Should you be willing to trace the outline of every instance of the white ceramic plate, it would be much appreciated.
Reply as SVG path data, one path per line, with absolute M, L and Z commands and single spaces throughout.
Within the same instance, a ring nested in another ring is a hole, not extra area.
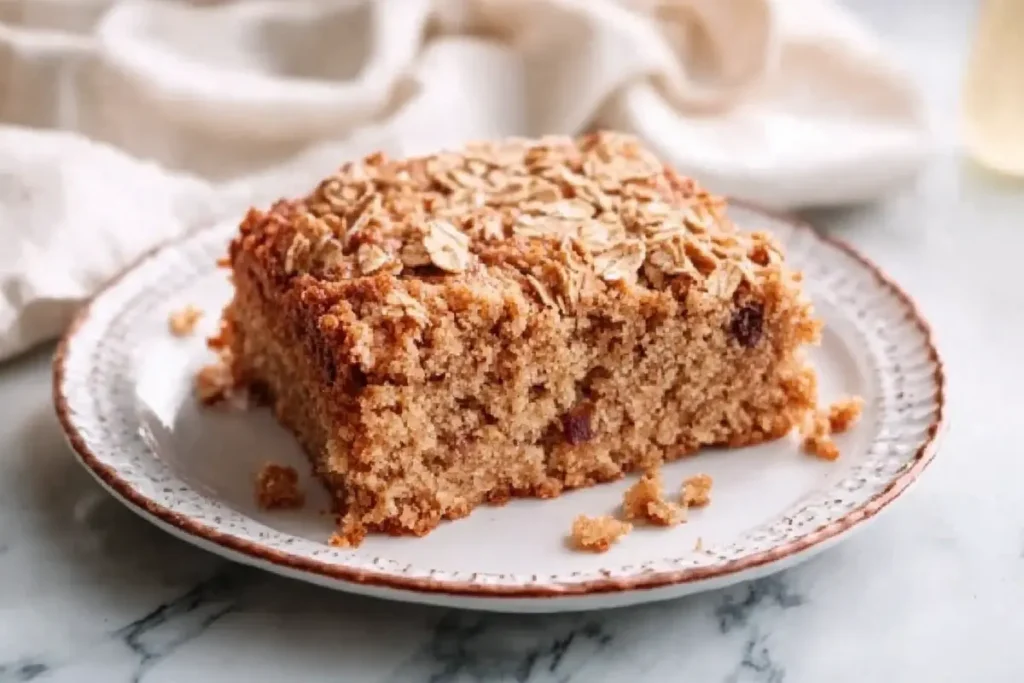
M 55 361 L 54 393 L 58 416 L 78 457 L 103 485 L 137 512 L 185 540 L 230 558 L 332 588 L 403 600 L 505 611 L 549 611 L 598 608 L 670 598 L 760 576 L 792 565 L 846 536 L 897 498 L 931 461 L 943 419 L 944 372 L 927 327 L 905 294 L 863 257 L 805 227 L 738 206 L 732 216 L 748 229 L 771 229 L 786 245 L 790 262 L 805 271 L 807 286 L 826 325 L 823 343 L 813 354 L 825 400 L 849 393 L 864 396 L 867 405 L 859 425 L 837 439 L 843 454 L 834 464 L 801 454 L 794 438 L 740 450 L 708 452 L 665 467 L 666 481 L 678 482 L 692 473 L 707 472 L 715 479 L 712 505 L 691 513 L 690 522 L 671 529 L 639 528 L 605 554 L 576 553 L 565 544 L 566 534 L 576 514 L 613 512 L 632 478 L 546 500 L 516 500 L 502 507 L 482 507 L 465 519 L 445 524 L 424 539 L 372 536 L 357 550 L 336 549 L 325 544 L 333 526 L 324 492 L 306 476 L 304 483 L 311 501 L 299 512 L 263 512 L 254 505 L 252 480 L 258 467 L 267 460 L 295 464 L 304 475 L 310 470 L 297 445 L 265 409 L 234 413 L 198 408 L 191 394 L 193 373 L 211 358 L 203 343 L 231 291 L 224 272 L 214 266 L 235 226 L 222 226 L 171 245 L 149 257 L 96 298 L 64 338 Z M 168 314 L 190 303 L 207 311 L 199 333 L 181 340 L 168 334 Z

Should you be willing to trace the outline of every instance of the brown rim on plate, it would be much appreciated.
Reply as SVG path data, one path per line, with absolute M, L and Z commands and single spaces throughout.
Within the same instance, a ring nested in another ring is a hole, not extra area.
M 64 387 L 66 356 L 79 328 L 89 319 L 92 303 L 86 304 L 60 340 L 53 362 L 53 395 L 56 412 L 69 443 L 87 469 L 105 485 L 137 511 L 150 516 L 182 533 L 220 546 L 242 556 L 242 560 L 264 561 L 279 567 L 364 586 L 457 596 L 525 598 L 582 596 L 603 593 L 651 589 L 720 577 L 755 568 L 813 549 L 871 518 L 891 503 L 914 482 L 935 457 L 938 439 L 946 419 L 945 397 L 946 381 L 944 366 L 934 343 L 932 331 L 912 299 L 872 261 L 839 239 L 819 234 L 804 222 L 737 201 L 737 205 L 787 223 L 797 230 L 810 231 L 814 238 L 838 248 L 862 266 L 906 307 L 910 320 L 923 335 L 929 361 L 934 365 L 935 400 L 936 410 L 910 465 L 870 500 L 837 519 L 793 540 L 767 550 L 756 552 L 716 565 L 646 573 L 620 578 L 610 577 L 571 583 L 531 583 L 527 585 L 497 585 L 467 581 L 405 576 L 335 564 L 278 550 L 210 527 L 144 496 L 95 455 L 74 423 Z M 187 239 L 192 233 L 151 251 L 137 261 L 136 267 L 164 248 Z M 105 286 L 98 296 L 116 285 L 134 266 Z

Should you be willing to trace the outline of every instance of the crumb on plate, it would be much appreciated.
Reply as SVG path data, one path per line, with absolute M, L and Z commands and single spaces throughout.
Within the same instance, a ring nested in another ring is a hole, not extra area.
M 684 520 L 685 511 L 666 499 L 664 496 L 660 471 L 656 468 L 644 474 L 642 478 L 627 490 L 623 496 L 622 505 L 623 512 L 626 519 L 644 519 L 658 525 L 667 526 L 672 526 Z
M 828 414 L 821 411 L 815 411 L 807 416 L 801 428 L 801 434 L 803 438 L 802 445 L 804 451 L 821 459 L 833 461 L 839 458 L 840 454 L 839 450 L 831 437 L 831 428 Z
M 339 526 L 336 532 L 332 533 L 328 540 L 328 544 L 333 547 L 344 548 L 354 548 L 359 546 L 365 538 L 367 532 L 366 528 L 358 525 L 348 518 L 342 518 L 339 523 Z
M 195 386 L 196 392 L 201 402 L 206 405 L 212 405 L 228 398 L 235 384 L 230 366 L 221 360 L 201 368 L 195 378 Z
M 270 463 L 263 465 L 257 475 L 256 482 L 256 497 L 259 507 L 266 510 L 277 509 L 291 509 L 301 507 L 304 502 L 304 494 L 299 485 L 297 472 L 294 467 Z
M 686 507 L 704 507 L 710 503 L 710 494 L 713 482 L 712 476 L 705 474 L 698 474 L 684 479 L 681 494 L 681 502 Z
M 836 434 L 844 432 L 854 425 L 860 417 L 863 409 L 864 403 L 863 398 L 856 396 L 851 397 L 844 397 L 831 404 L 828 411 L 828 419 L 831 433 Z
M 187 336 L 193 333 L 197 324 L 203 315 L 203 311 L 194 305 L 188 305 L 183 308 L 172 312 L 168 319 L 169 330 L 174 336 L 181 337 Z
M 699 536 L 696 540 L 694 547 L 694 551 L 699 552 L 703 551 L 704 547 L 703 538 Z
M 574 520 L 571 533 L 572 539 L 576 548 L 593 552 L 606 552 L 610 546 L 632 530 L 632 525 L 607 515 L 595 517 L 589 517 L 585 515 L 579 515 Z

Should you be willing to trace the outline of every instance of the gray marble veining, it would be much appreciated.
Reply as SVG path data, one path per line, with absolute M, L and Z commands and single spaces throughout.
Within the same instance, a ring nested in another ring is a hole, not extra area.
M 757 582 L 666 603 L 603 612 L 541 616 L 492 615 L 382 602 L 335 593 L 236 566 L 179 542 L 136 517 L 103 492 L 74 461 L 61 438 L 49 402 L 48 349 L 0 366 L 0 682 L 94 683 L 212 681 L 364 681 L 371 683 L 569 682 L 580 683 L 687 681 L 735 683 L 796 683 L 884 681 L 1021 681 L 1024 666 L 1024 507 L 1019 491 L 1024 472 L 1018 436 L 1024 368 L 1019 359 L 1024 330 L 1024 291 L 1018 284 L 1024 241 L 1024 185 L 996 180 L 962 162 L 955 148 L 955 106 L 972 7 L 970 2 L 910 2 L 852 2 L 890 41 L 925 88 L 934 111 L 941 149 L 916 187 L 872 206 L 812 214 L 812 221 L 856 244 L 912 291 L 933 323 L 949 364 L 952 424 L 943 452 L 916 489 L 866 530 L 802 567 Z

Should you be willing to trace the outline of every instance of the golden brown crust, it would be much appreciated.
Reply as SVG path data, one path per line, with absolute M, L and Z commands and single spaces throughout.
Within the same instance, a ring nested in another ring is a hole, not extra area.
M 250 211 L 229 254 L 237 294 L 225 313 L 221 343 L 231 350 L 234 378 L 267 391 L 281 420 L 296 433 L 335 496 L 343 526 L 356 535 L 367 530 L 424 535 L 442 520 L 464 516 L 480 503 L 518 496 L 549 497 L 657 465 L 711 444 L 739 446 L 781 437 L 815 404 L 815 380 L 799 349 L 818 337 L 819 326 L 778 248 L 767 237 L 742 234 L 726 220 L 721 202 L 662 166 L 624 137 L 606 135 L 573 141 L 522 143 L 402 162 L 372 158 L 344 169 L 303 200 L 277 203 L 269 212 Z M 488 187 L 466 190 L 467 174 L 487 179 Z M 588 219 L 582 201 L 602 210 Z M 506 167 L 483 158 L 508 159 Z

